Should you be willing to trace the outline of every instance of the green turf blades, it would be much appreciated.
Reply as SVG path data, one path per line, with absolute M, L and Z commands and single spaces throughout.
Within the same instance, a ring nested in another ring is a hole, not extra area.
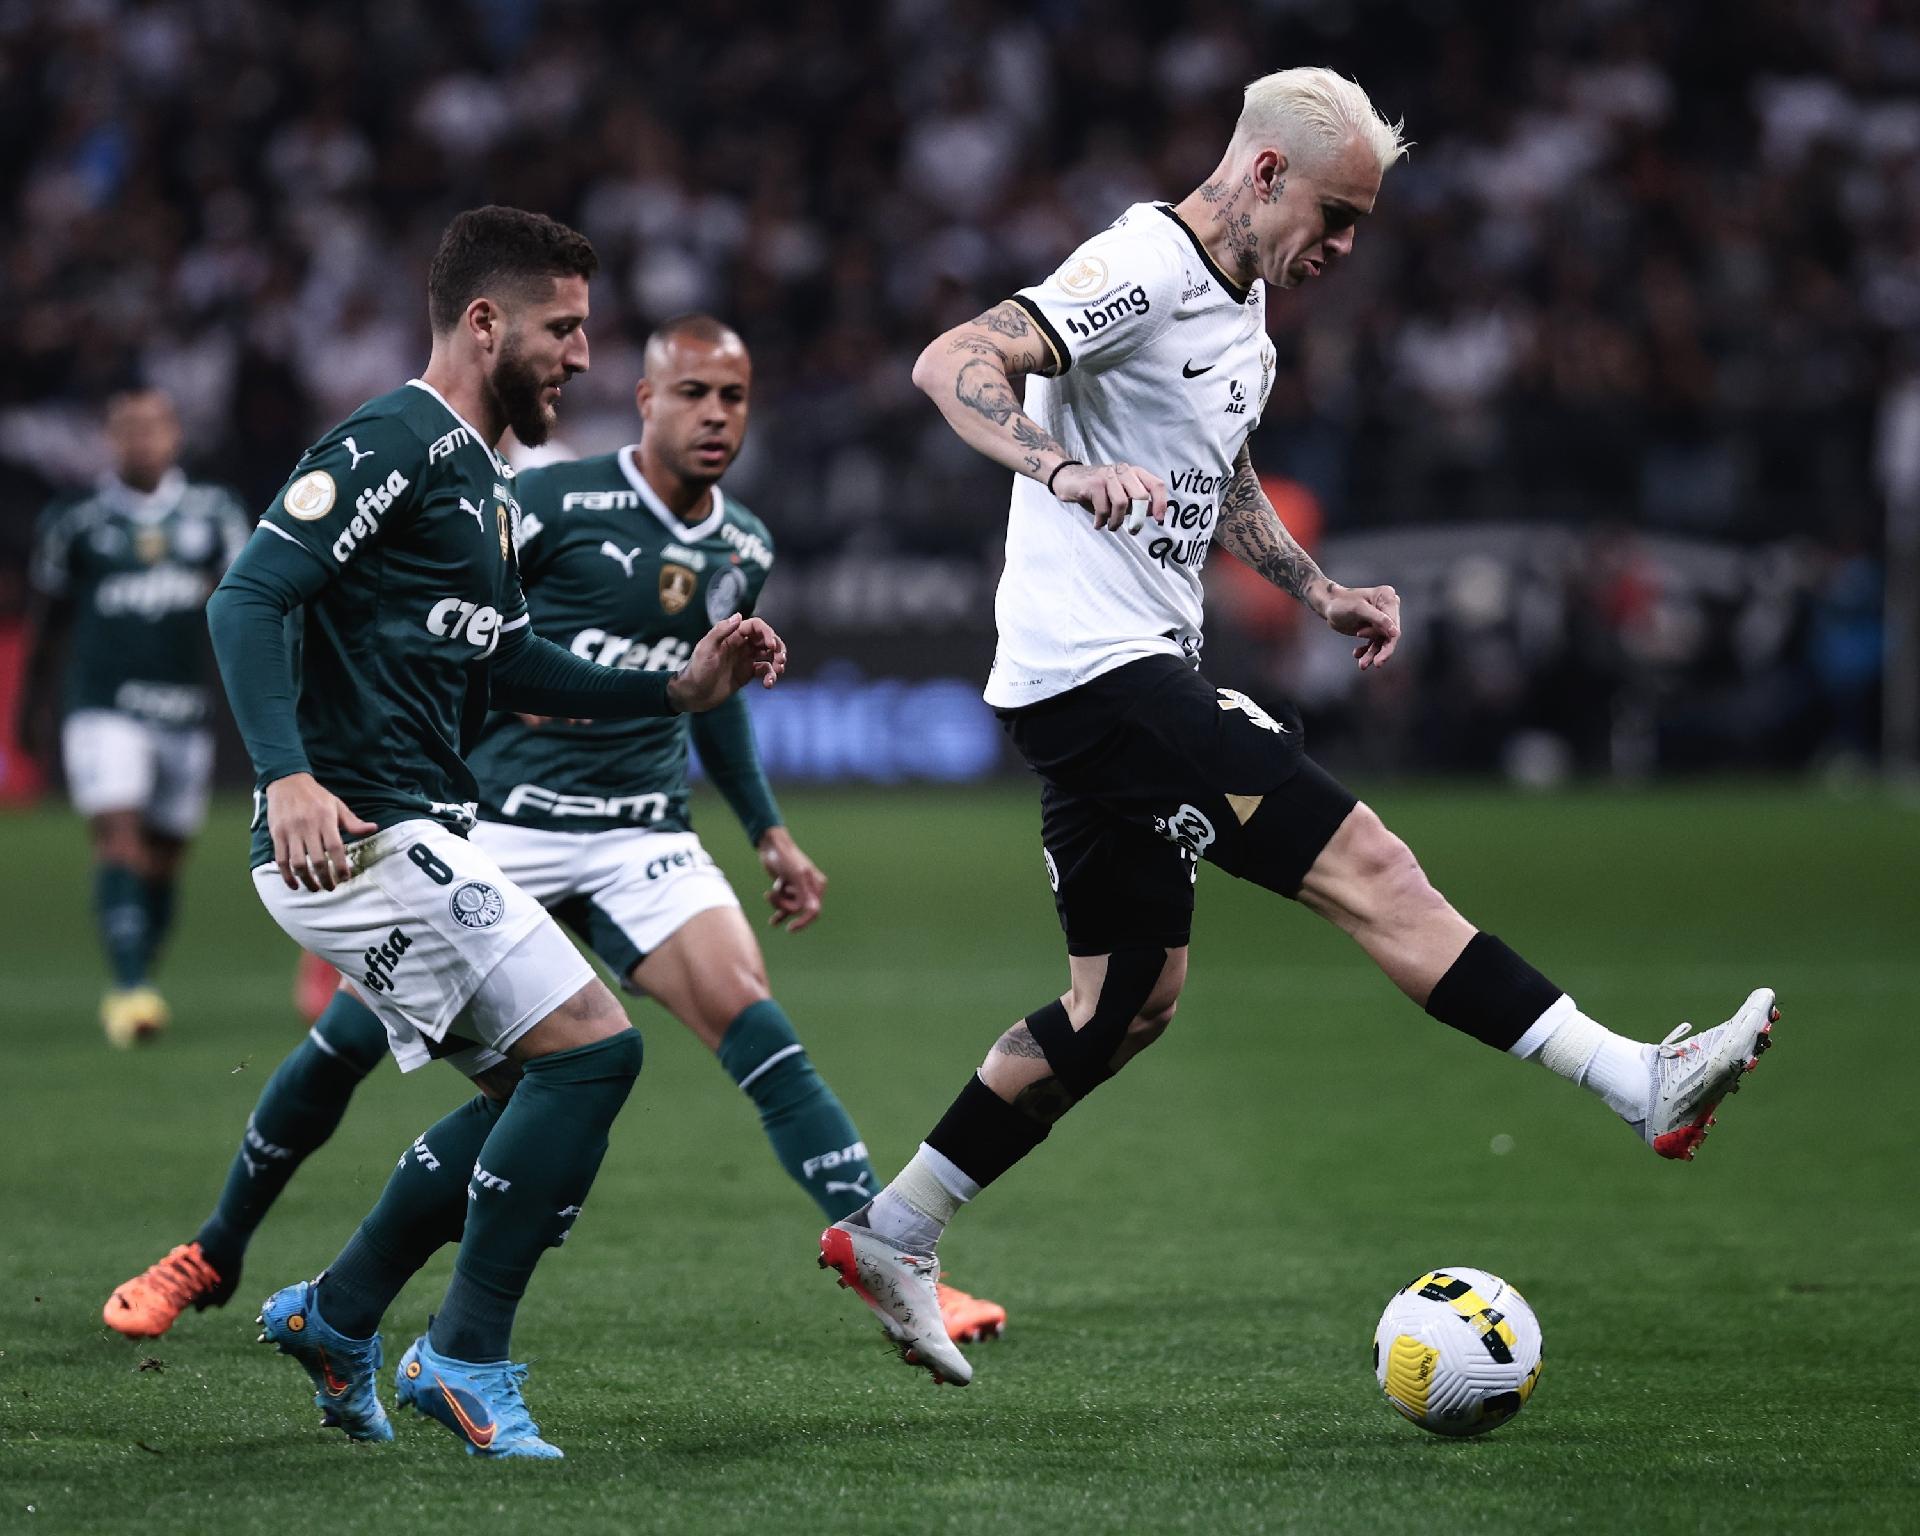
M 1912 952 L 1920 819 L 1885 802 L 1726 788 L 1535 799 L 1374 786 L 1373 802 L 1461 907 L 1540 959 L 1600 1019 L 1655 1039 L 1683 1016 L 1717 1023 L 1757 980 L 1782 990 L 1781 1039 L 1691 1167 L 1662 1163 L 1578 1091 L 1427 1021 L 1305 912 L 1211 872 L 1202 875 L 1193 982 L 1170 1035 L 957 1222 L 945 1256 L 959 1283 L 1010 1305 L 1008 1337 L 971 1350 L 980 1375 L 967 1395 L 937 1393 L 886 1355 L 866 1314 L 812 1267 L 818 1215 L 771 1160 L 754 1118 L 691 1036 L 639 1003 L 650 1058 L 578 1235 L 533 1290 L 516 1342 L 540 1360 L 540 1421 L 570 1452 L 560 1493 L 546 1468 L 476 1467 L 424 1431 L 363 1454 L 318 1431 L 252 1338 L 251 1309 L 189 1314 L 157 1345 L 105 1337 L 99 1304 L 202 1214 L 264 1075 L 300 1034 L 286 1004 L 293 954 L 217 850 L 242 836 L 243 809 L 226 803 L 189 871 L 168 979 L 179 1023 L 159 1050 L 121 1057 L 99 1043 L 82 826 L 62 813 L 6 820 L 8 941 L 0 1032 L 10 1045 L 0 1239 L 0 1523 L 32 1530 L 118 1533 L 476 1528 L 507 1513 L 557 1531 L 1034 1530 L 1564 1531 L 1594 1512 L 1618 1530 L 1895 1532 L 1920 1524 L 1912 1467 L 1920 1357 L 1908 1301 L 1917 1252 L 1905 1090 L 1920 1049 L 1904 1021 L 1920 977 Z M 890 1173 L 998 1033 L 1064 975 L 1028 790 L 784 798 L 798 836 L 835 878 L 822 925 L 765 940 L 771 977 L 819 1061 Z M 1479 1264 L 1513 1280 L 1540 1312 L 1550 1366 L 1528 1410 L 1483 1443 L 1439 1443 L 1394 1416 L 1369 1372 L 1370 1331 L 1393 1288 L 1443 1263 Z M 263 1228 L 248 1261 L 260 1291 L 317 1269 L 376 1194 L 405 1136 L 468 1094 L 453 1073 L 379 1070 Z M 714 847 L 750 901 L 759 874 L 710 802 Z M 446 1282 L 444 1255 L 397 1303 L 422 1318 Z

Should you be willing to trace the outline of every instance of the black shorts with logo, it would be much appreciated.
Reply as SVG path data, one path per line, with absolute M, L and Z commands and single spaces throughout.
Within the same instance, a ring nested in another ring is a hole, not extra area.
M 1241 693 L 1214 686 L 1181 658 L 1157 655 L 1121 666 L 1077 688 L 1025 708 L 997 712 L 1016 748 L 1042 779 L 1042 835 L 1048 875 L 1071 955 L 1099 955 L 1127 948 L 1184 946 L 1190 938 L 1197 859 L 1292 898 L 1315 860 L 1358 801 L 1304 754 L 1303 726 L 1291 705 L 1272 716 Z

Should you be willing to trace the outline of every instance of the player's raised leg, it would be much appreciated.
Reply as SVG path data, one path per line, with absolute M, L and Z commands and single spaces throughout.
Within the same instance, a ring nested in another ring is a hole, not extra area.
M 215 1207 L 191 1241 L 177 1246 L 147 1270 L 116 1288 L 104 1306 L 104 1322 L 129 1337 L 154 1337 L 166 1332 L 189 1305 L 198 1310 L 224 1305 L 233 1295 L 251 1237 L 301 1164 L 333 1134 L 358 1083 L 387 1055 L 387 1034 L 376 1016 L 348 989 L 337 990 L 304 1039 L 276 1068 L 252 1111 Z
M 1755 988 L 1726 1022 L 1691 1038 L 1684 1024 L 1656 1045 L 1616 1034 L 1581 1012 L 1573 999 L 1495 936 L 1475 929 L 1433 887 L 1410 849 L 1365 804 L 1357 805 L 1315 861 L 1298 893 L 1300 901 L 1351 935 L 1405 994 L 1441 1022 L 1547 1069 L 1595 1093 L 1662 1157 L 1691 1160 L 1715 1118 L 1715 1111 L 1769 1046 L 1778 1011 L 1772 989 Z

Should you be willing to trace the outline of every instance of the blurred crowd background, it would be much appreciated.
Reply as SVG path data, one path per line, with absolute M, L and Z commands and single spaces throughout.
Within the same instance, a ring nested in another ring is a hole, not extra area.
M 0 0 L 0 179 L 10 211 L 0 249 L 0 623 L 18 612 L 33 520 L 49 495 L 99 474 L 101 401 L 133 380 L 169 388 L 186 419 L 191 467 L 262 507 L 316 432 L 425 362 L 424 264 L 449 214 L 487 200 L 545 210 L 582 228 L 599 248 L 590 375 L 569 388 L 561 434 L 570 452 L 600 452 L 636 436 L 630 393 L 649 325 L 672 312 L 709 308 L 740 329 L 755 353 L 754 428 L 728 486 L 771 523 L 782 551 L 766 610 L 794 631 L 797 687 L 763 724 L 776 772 L 963 777 L 1001 764 L 991 728 L 965 711 L 991 653 L 991 595 L 1004 523 L 1005 477 L 963 448 L 909 383 L 910 360 L 932 334 L 1050 272 L 1073 246 L 1139 198 L 1179 199 L 1215 165 L 1248 78 L 1288 63 L 1327 63 L 1355 77 L 1415 141 L 1337 280 L 1269 306 L 1282 367 L 1253 448 L 1281 509 L 1335 577 L 1402 585 L 1410 632 L 1399 670 L 1355 682 L 1338 641 L 1304 632 L 1286 603 L 1215 558 L 1210 671 L 1302 699 L 1321 756 L 1373 768 L 1501 771 L 1524 780 L 1755 766 L 1850 772 L 1906 739 L 1897 647 L 1920 512 L 1920 0 L 1198 0 L 907 0 L 635 6 L 611 0 L 308 0 Z M 845 746 L 864 729 L 885 763 Z

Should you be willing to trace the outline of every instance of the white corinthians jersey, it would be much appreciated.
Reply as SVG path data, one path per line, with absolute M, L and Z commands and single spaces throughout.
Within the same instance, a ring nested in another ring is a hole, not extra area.
M 1165 526 L 1148 521 L 1137 534 L 1094 530 L 1090 512 L 1061 502 L 1030 477 L 1014 479 L 1004 571 L 995 600 L 999 645 L 984 698 L 996 708 L 1019 708 L 1066 691 L 1123 664 L 1157 653 L 1198 657 L 1203 621 L 1202 573 L 1231 466 L 1262 413 L 1273 379 L 1276 354 L 1264 328 L 1263 283 L 1242 291 L 1211 261 L 1193 232 L 1164 204 L 1140 203 L 1076 250 L 1051 278 L 1013 297 L 1059 354 L 1057 377 L 1029 376 L 1024 409 L 1075 458 L 1090 464 L 1130 462 L 1162 478 L 1169 488 Z

